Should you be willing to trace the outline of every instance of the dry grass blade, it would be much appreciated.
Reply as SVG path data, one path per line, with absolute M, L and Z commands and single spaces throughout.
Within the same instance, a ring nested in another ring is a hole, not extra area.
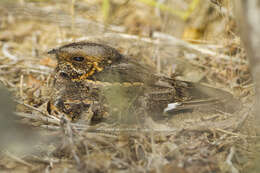
M 13 159 L 17 162 L 21 164 L 23 164 L 31 168 L 35 167 L 31 164 L 16 156 L 12 154 L 7 151 L 6 150 L 5 154 L 12 159 Z

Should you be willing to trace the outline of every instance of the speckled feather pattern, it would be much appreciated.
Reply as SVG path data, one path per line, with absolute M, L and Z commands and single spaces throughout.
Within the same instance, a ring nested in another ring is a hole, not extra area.
M 136 61 L 136 59 L 126 56 L 121 55 L 117 50 L 109 46 L 101 44 L 85 42 L 79 42 L 77 43 L 72 43 L 50 51 L 49 54 L 55 54 L 58 61 L 58 64 L 55 70 L 54 94 L 51 102 L 55 109 L 67 115 L 73 120 L 80 119 L 88 114 L 92 116 L 88 120 L 98 117 L 102 119 L 103 115 L 122 114 L 133 116 L 142 116 L 145 114 L 158 116 L 162 115 L 168 104 L 185 102 L 196 103 L 196 106 L 200 106 L 200 101 L 202 105 L 206 105 L 205 100 L 209 100 L 210 105 L 214 99 L 218 103 L 224 100 L 233 99 L 232 95 L 224 91 L 189 82 L 181 81 L 170 78 L 166 76 L 156 74 L 154 68 Z M 187 108 L 183 107 L 184 111 Z

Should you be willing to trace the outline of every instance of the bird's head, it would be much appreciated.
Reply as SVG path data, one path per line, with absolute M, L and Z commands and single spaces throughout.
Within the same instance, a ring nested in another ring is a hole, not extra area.
M 109 46 L 104 45 L 95 43 L 83 42 L 76 42 L 78 43 L 73 43 L 65 45 L 59 48 L 49 51 L 48 54 L 55 54 L 58 61 L 58 64 L 56 68 L 56 75 L 64 79 L 78 82 L 89 78 L 93 75 L 104 70 L 107 67 L 121 59 L 121 55 L 118 51 L 113 48 Z

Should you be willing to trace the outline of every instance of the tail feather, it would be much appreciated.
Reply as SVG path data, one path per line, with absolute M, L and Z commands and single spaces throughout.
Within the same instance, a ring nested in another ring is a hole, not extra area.
M 179 101 L 168 103 L 167 107 L 164 108 L 164 113 L 171 113 L 178 112 L 184 110 L 191 110 L 195 109 L 208 110 L 212 110 L 212 109 L 226 112 L 231 113 L 232 113 L 241 108 L 241 103 L 238 99 L 234 98 L 232 94 L 226 91 L 219 89 L 207 86 L 200 84 L 195 84 L 188 82 L 187 81 L 188 86 L 185 91 L 185 93 L 187 93 L 188 98 L 187 100 Z

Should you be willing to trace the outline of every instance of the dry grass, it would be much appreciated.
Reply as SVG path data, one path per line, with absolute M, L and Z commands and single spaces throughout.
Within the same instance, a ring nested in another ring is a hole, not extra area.
M 112 1 L 111 9 L 105 25 L 103 22 L 102 5 L 100 1 L 82 1 L 67 3 L 48 1 L 41 1 L 36 3 L 19 1 L 11 3 L 3 1 L 0 8 L 0 49 L 0 81 L 12 92 L 17 104 L 15 114 L 19 122 L 32 130 L 26 133 L 27 141 L 15 140 L 11 146 L 1 153 L 0 162 L 0 170 L 4 172 L 149 172 L 175 172 L 182 173 L 205 172 L 244 172 L 252 166 L 254 159 L 255 136 L 254 121 L 251 108 L 253 103 L 253 87 L 245 54 L 236 31 L 229 4 L 224 1 L 222 10 L 215 8 L 211 14 L 207 13 L 209 6 L 203 5 L 200 12 L 195 9 L 194 14 L 190 21 L 185 22 L 177 17 L 162 11 L 158 15 L 154 7 L 150 7 L 137 1 Z M 154 66 L 160 72 L 170 75 L 174 71 L 180 78 L 197 82 L 201 81 L 208 84 L 231 92 L 244 103 L 243 109 L 233 114 L 219 113 L 212 114 L 192 113 L 182 114 L 157 122 L 148 117 L 144 124 L 115 124 L 102 123 L 92 126 L 76 123 L 71 123 L 64 119 L 59 119 L 47 113 L 46 107 L 51 89 L 52 72 L 56 64 L 56 60 L 45 53 L 50 49 L 66 43 L 81 40 L 93 41 L 108 44 L 119 49 L 122 53 L 131 55 Z M 176 0 L 176 4 L 186 7 L 184 2 Z M 17 149 L 23 143 L 28 145 Z

